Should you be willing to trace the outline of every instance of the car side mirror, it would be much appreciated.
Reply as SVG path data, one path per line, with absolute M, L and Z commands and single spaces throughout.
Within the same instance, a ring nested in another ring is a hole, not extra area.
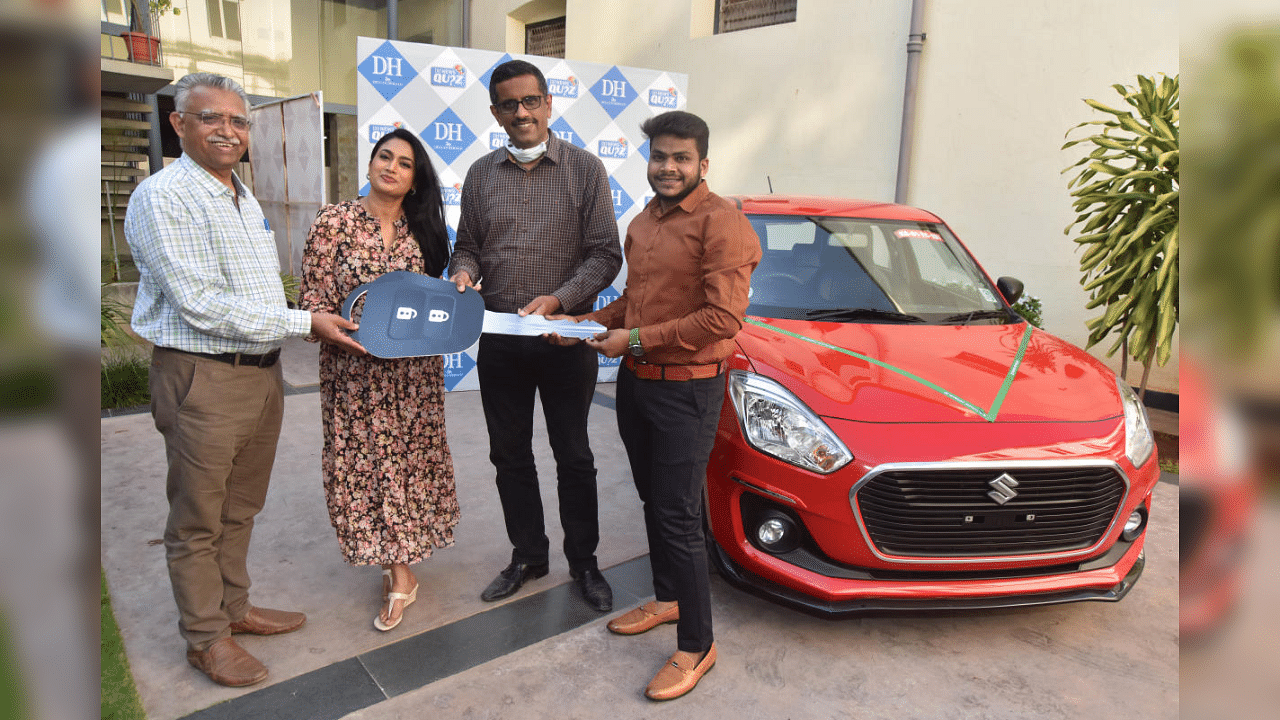
M 1001 294 L 1006 300 L 1011 305 L 1015 304 L 1022 295 L 1024 290 L 1024 284 L 1019 280 L 1015 278 L 1006 276 L 1002 276 L 997 281 L 997 287 Z

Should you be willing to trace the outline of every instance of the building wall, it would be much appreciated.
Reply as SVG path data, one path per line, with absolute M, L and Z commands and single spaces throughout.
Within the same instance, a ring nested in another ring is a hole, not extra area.
M 1078 254 L 1063 230 L 1073 217 L 1063 170 L 1078 157 L 1060 149 L 1069 127 L 1097 117 L 1082 98 L 1110 99 L 1114 83 L 1133 83 L 1136 74 L 1178 73 L 1177 6 L 1164 0 L 1075 0 L 928 0 L 909 203 L 934 211 L 947 220 L 993 275 L 1012 275 L 1024 281 L 1028 293 L 1042 299 L 1047 330 L 1081 346 L 1087 338 L 1087 295 L 1079 288 Z M 568 56 L 575 59 L 676 71 L 689 75 L 689 110 L 706 118 L 712 129 L 709 182 L 720 193 L 790 193 L 894 199 L 911 0 L 798 0 L 796 22 L 722 35 L 711 34 L 715 0 L 652 0 L 642 4 L 607 0 L 565 0 Z M 518 18 L 548 1 L 473 0 L 470 38 L 473 47 L 517 53 L 524 51 Z M 1152 389 L 1176 391 L 1176 366 L 1153 370 Z M 1091 349 L 1101 358 L 1110 343 Z M 1118 369 L 1118 356 L 1105 361 Z
M 1136 85 L 1136 75 L 1178 74 L 1178 6 L 1165 0 L 1129 0 L 1125 2 L 1037 0 L 930 0 L 925 25 L 928 36 L 921 64 L 916 153 L 913 163 L 910 202 L 936 212 L 950 223 L 992 275 L 1011 275 L 1025 281 L 1028 293 L 1042 298 L 1046 329 L 1082 347 L 1089 335 L 1083 321 L 1102 313 L 1084 308 L 1088 297 L 1079 284 L 1079 253 L 1064 229 L 1074 218 L 1066 185 L 1075 173 L 1061 173 L 1081 156 L 1080 146 L 1061 151 L 1066 131 L 1080 122 L 1105 117 L 1082 102 L 1087 97 L 1117 107 L 1124 103 L 1110 85 L 1117 83 Z M 1152 389 L 1177 391 L 1176 361 L 1152 371 Z M 1101 358 L 1113 340 L 1108 339 L 1090 351 Z M 1136 385 L 1142 376 L 1130 366 L 1129 380 Z M 1120 354 L 1104 360 L 1118 370 Z

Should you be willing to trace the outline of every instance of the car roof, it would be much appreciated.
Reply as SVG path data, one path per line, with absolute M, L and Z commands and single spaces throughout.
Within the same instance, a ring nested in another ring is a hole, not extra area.
M 870 219 L 900 220 L 941 223 L 941 219 L 929 212 L 913 207 L 877 201 L 829 197 L 769 194 L 771 195 L 732 195 L 726 197 L 736 203 L 746 214 L 759 214 L 845 217 Z

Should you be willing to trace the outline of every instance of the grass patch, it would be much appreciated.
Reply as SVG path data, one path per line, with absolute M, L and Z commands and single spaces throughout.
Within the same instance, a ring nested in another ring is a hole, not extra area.
M 0 615 L 0 718 L 10 718 L 25 720 L 32 717 L 21 682 L 22 675 L 17 661 L 16 650 L 11 643 L 6 618 Z
M 1175 474 L 1179 474 L 1179 462 L 1175 459 L 1169 459 L 1161 458 L 1159 462 L 1160 470 L 1167 473 Z
M 104 365 L 101 371 L 101 408 L 106 409 L 128 408 L 148 404 L 150 400 L 148 379 L 149 373 L 149 362 L 139 359 L 127 359 Z
M 101 719 L 106 720 L 145 720 L 145 715 L 124 650 L 122 638 L 112 610 L 103 572 L 101 588 Z

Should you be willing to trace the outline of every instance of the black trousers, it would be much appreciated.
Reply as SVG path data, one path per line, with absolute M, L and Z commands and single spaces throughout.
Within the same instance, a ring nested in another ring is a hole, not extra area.
M 709 573 L 702 521 L 705 475 L 724 398 L 725 382 L 723 374 L 714 378 L 686 381 L 639 380 L 624 366 L 619 371 L 617 390 L 617 419 L 620 437 L 626 447 L 637 491 L 643 503 L 656 600 L 665 602 L 678 601 L 680 609 L 677 634 L 678 650 L 694 653 L 708 651 L 713 641 Z
M 510 542 L 513 546 L 512 561 L 530 564 L 548 563 L 549 540 L 545 532 L 544 514 L 532 444 L 535 391 L 540 396 L 556 467 L 559 510 L 564 536 L 564 551 L 572 573 L 598 567 L 595 553 L 599 540 L 598 500 L 594 459 L 588 443 L 587 422 L 598 373 L 598 354 L 584 344 L 567 347 L 555 346 L 538 337 L 482 334 L 476 364 L 481 396 L 490 442 L 490 459 L 496 470 L 496 482 Z

